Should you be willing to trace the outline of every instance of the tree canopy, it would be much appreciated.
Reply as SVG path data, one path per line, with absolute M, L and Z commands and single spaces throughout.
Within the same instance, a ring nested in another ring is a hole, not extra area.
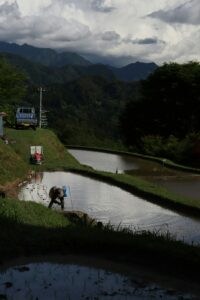
M 191 62 L 183 64 L 173 63 L 165 64 L 154 71 L 146 80 L 142 81 L 141 86 L 140 95 L 137 101 L 132 101 L 128 103 L 121 118 L 121 125 L 123 134 L 127 143 L 133 145 L 137 140 L 146 135 L 158 135 L 166 137 L 173 135 L 179 137 L 183 137 L 192 132 L 198 132 L 200 128 L 200 65 L 198 62 Z
M 18 103 L 22 99 L 25 94 L 26 90 L 26 86 L 25 82 L 26 78 L 24 74 L 18 70 L 4 59 L 4 58 L 0 56 L 0 105 L 1 107 L 5 105 L 12 105 Z
M 57 134 L 65 144 L 100 145 L 108 146 L 108 143 L 117 142 L 120 140 L 119 127 L 119 117 L 126 103 L 137 93 L 138 85 L 135 83 L 128 83 L 115 80 L 111 81 L 98 76 L 85 76 L 73 81 L 62 84 L 52 84 L 46 87 L 46 91 L 43 96 L 43 107 L 48 110 L 48 122 L 50 127 L 55 129 Z M 31 87 L 28 94 L 27 100 L 36 107 L 38 106 L 39 100 L 38 92 L 36 87 Z

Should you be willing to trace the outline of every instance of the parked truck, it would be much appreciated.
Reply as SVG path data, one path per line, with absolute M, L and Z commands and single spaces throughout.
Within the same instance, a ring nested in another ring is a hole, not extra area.
M 36 116 L 35 109 L 34 107 L 27 107 L 21 106 L 17 108 L 16 113 L 15 120 L 15 124 L 16 128 L 23 128 L 30 127 L 34 129 L 38 126 L 38 121 Z

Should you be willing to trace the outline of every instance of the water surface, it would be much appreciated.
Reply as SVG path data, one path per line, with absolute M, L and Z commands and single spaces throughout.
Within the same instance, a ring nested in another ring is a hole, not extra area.
M 67 150 L 82 164 L 88 165 L 98 170 L 112 172 L 123 172 L 132 170 L 137 173 L 137 172 L 142 173 L 146 175 L 149 174 L 153 174 L 162 173 L 164 166 L 156 162 L 154 162 L 137 157 L 128 155 L 123 155 L 106 153 L 102 152 L 85 150 L 69 149 Z M 167 170 L 168 173 L 174 173 L 174 170 Z
M 195 200 L 200 201 L 200 175 L 196 174 L 196 175 L 189 174 L 185 174 L 185 176 L 163 176 L 161 177 L 157 176 L 144 178 L 159 185 L 164 187 L 173 192 L 181 196 L 185 196 Z
M 30 183 L 23 187 L 19 195 L 19 200 L 30 200 L 41 203 L 47 206 L 49 202 L 48 193 L 50 188 L 54 185 L 61 186 L 66 185 L 70 187 L 71 197 L 70 196 L 65 199 L 65 210 L 78 210 L 87 213 L 92 217 L 104 223 L 110 223 L 115 226 L 129 227 L 138 230 L 148 230 L 160 232 L 166 232 L 168 231 L 179 239 L 183 239 L 187 242 L 191 242 L 200 243 L 200 221 L 179 214 L 151 203 L 129 193 L 117 187 L 89 178 L 79 175 L 66 172 L 45 172 L 36 174 L 36 176 Z M 52 207 L 60 210 L 60 208 L 57 204 Z
M 70 149 L 69 151 L 81 164 L 85 164 L 91 166 L 96 169 L 105 171 L 114 172 L 117 170 L 121 173 L 127 173 L 131 175 L 137 175 L 141 176 L 147 180 L 158 184 L 179 195 L 189 197 L 196 200 L 200 201 L 200 175 L 171 169 L 166 167 L 165 164 L 162 164 L 133 156 L 122 155 L 118 154 L 109 154 L 100 152 L 83 150 Z
M 28 299 L 69 300 L 89 299 L 104 300 L 134 300 L 163 299 L 167 300 L 184 299 L 197 299 L 191 295 L 164 287 L 164 288 L 156 283 L 147 281 L 137 276 L 127 276 L 100 268 L 97 268 L 74 264 L 61 264 L 49 262 L 44 262 L 42 263 L 32 263 L 24 265 L 19 265 L 0 273 L 0 299 L 19 300 Z

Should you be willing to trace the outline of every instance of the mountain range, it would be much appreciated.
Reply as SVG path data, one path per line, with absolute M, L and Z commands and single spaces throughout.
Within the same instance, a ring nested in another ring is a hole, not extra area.
M 64 52 L 60 53 L 48 48 L 40 48 L 25 44 L 23 45 L 18 45 L 14 43 L 0 42 L 0 53 L 8 60 L 19 68 L 26 72 L 28 76 L 34 83 L 39 84 L 64 83 L 64 82 L 78 79 L 82 76 L 100 76 L 108 80 L 117 79 L 123 81 L 138 81 L 145 78 L 154 71 L 158 67 L 154 62 L 150 63 L 136 62 L 120 68 L 113 67 L 108 65 L 100 64 L 93 64 L 80 55 L 70 52 Z

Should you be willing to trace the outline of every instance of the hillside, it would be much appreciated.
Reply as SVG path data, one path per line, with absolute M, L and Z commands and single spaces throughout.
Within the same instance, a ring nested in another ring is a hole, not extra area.
M 55 85 L 47 86 L 47 89 L 43 97 L 43 106 L 49 111 L 48 116 L 49 126 L 55 130 L 64 144 L 72 144 L 92 146 L 98 145 L 109 146 L 113 140 L 117 141 L 120 139 L 119 124 L 119 117 L 126 104 L 130 99 L 134 99 L 138 89 L 138 85 L 131 83 L 127 83 L 116 81 L 107 81 L 100 77 L 83 77 L 77 80 L 61 85 Z M 30 91 L 27 100 L 37 107 L 38 105 L 38 90 L 35 88 Z
M 100 142 L 106 143 L 114 139 L 118 140 L 120 135 L 118 125 L 119 116 L 127 101 L 134 98 L 138 90 L 138 83 L 128 83 L 115 80 L 109 80 L 102 77 L 111 77 L 110 72 L 106 73 L 107 69 L 102 65 L 97 67 L 101 72 L 102 76 L 94 76 L 97 71 L 94 65 L 90 67 L 90 76 L 83 76 L 84 70 L 79 68 L 79 75 L 74 72 L 74 66 L 67 66 L 60 69 L 50 69 L 44 66 L 30 62 L 18 56 L 7 54 L 10 59 L 11 64 L 6 63 L 5 59 L 0 57 L 0 60 L 4 66 L 2 77 L 2 84 L 6 85 L 7 90 L 3 89 L 5 101 L 0 103 L 0 110 L 8 113 L 11 123 L 14 124 L 14 113 L 17 105 L 34 105 L 38 113 L 39 103 L 39 97 L 38 86 L 44 86 L 46 91 L 43 95 L 43 108 L 49 111 L 48 116 L 48 121 L 49 127 L 54 129 L 65 144 L 79 144 L 91 146 L 96 144 L 100 145 Z M 68 70 L 72 72 L 73 76 L 80 76 L 75 80 L 71 81 L 67 78 Z M 17 95 L 19 83 L 15 84 L 14 79 L 22 77 L 20 93 Z M 23 68 L 29 74 L 27 79 L 22 73 Z M 10 76 L 10 69 L 13 69 L 13 77 Z M 3 81 L 3 77 L 8 78 L 7 81 Z M 13 91 L 9 95 L 7 91 Z M 17 70 L 13 66 L 17 66 Z
M 70 52 L 57 53 L 57 52 L 49 48 L 42 48 L 34 47 L 30 45 L 26 44 L 20 45 L 13 43 L 0 42 L 0 52 L 5 52 L 14 54 L 19 55 L 27 59 L 35 62 L 40 63 L 46 66 L 53 67 L 61 67 L 68 64 L 73 65 L 86 66 L 91 64 L 91 63 L 78 54 Z
M 128 65 L 121 68 L 112 68 L 112 70 L 115 75 L 119 80 L 126 81 L 136 81 L 140 80 L 145 79 L 158 67 L 155 63 L 145 63 L 137 62 Z
M 107 66 L 98 64 L 89 66 L 76 66 L 72 64 L 63 66 L 59 68 L 55 67 L 46 66 L 40 63 L 35 62 L 27 59 L 19 55 L 4 52 L 0 54 L 8 61 L 26 74 L 28 78 L 30 83 L 34 84 L 43 85 L 60 84 L 64 84 L 67 82 L 73 81 L 85 76 L 99 76 L 105 79 L 110 80 L 116 79 L 112 71 Z
M 96 64 L 92 64 L 81 56 L 75 53 L 67 53 L 69 52 L 58 53 L 51 49 L 38 48 L 28 45 L 24 45 L 20 46 L 16 44 L 12 44 L 4 42 L 0 42 L 0 53 L 6 57 L 6 59 L 27 73 L 30 80 L 31 81 L 36 84 L 42 84 L 63 83 L 74 80 L 84 76 L 100 76 L 107 80 L 111 80 L 115 79 L 125 81 L 138 81 L 147 78 L 149 74 L 153 72 L 158 66 L 154 63 L 150 63 L 136 62 L 120 68 L 116 68 L 109 65 L 97 63 Z
M 30 153 L 30 145 L 39 145 L 43 146 L 44 152 L 44 163 L 40 166 L 36 166 L 37 170 L 48 169 L 48 170 L 61 169 L 68 169 L 72 167 L 80 166 L 78 162 L 69 154 L 65 148 L 60 142 L 54 133 L 50 130 L 38 129 L 36 131 L 30 130 L 22 130 L 6 129 L 5 133 L 8 139 L 9 143 L 7 146 L 0 138 L 0 163 L 1 167 L 0 178 L 0 185 L 4 185 L 24 177 L 27 176 L 29 171 L 35 167 L 34 165 L 30 165 L 29 161 Z
M 0 173 L 0 185 L 5 184 L 11 181 L 14 181 L 18 179 L 23 177 L 28 171 L 28 166 L 21 157 L 22 156 L 18 155 L 11 145 L 7 145 L 0 139 L 0 167 L 1 172 Z M 12 142 L 12 140 L 9 141 Z

